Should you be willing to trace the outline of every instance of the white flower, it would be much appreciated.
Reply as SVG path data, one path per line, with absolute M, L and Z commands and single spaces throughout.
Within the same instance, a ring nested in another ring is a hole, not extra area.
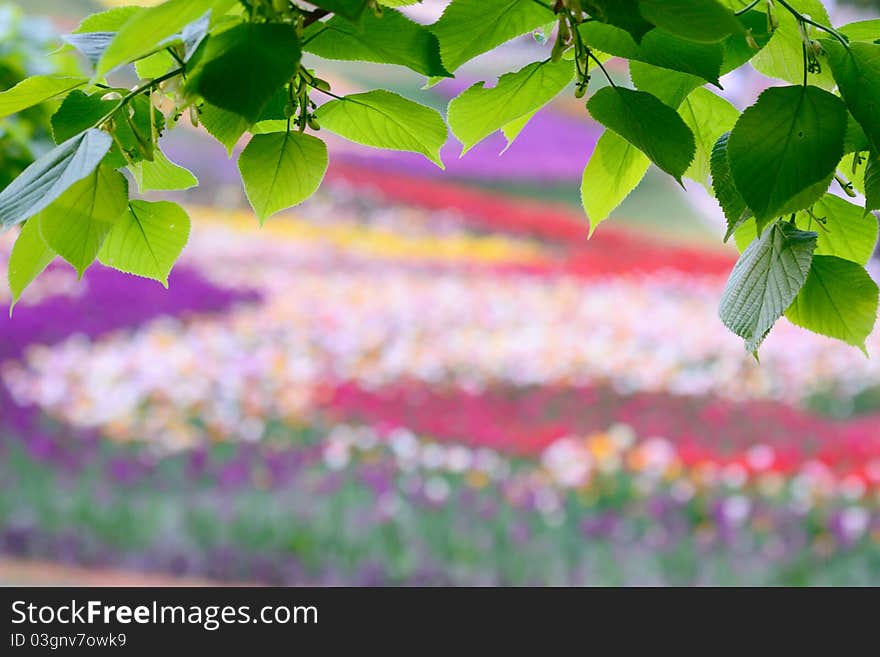
M 845 509 L 841 512 L 840 519 L 840 527 L 849 540 L 858 540 L 867 530 L 870 519 L 868 511 L 860 507 L 853 506 Z
M 426 482 L 424 488 L 425 496 L 431 501 L 437 503 L 445 502 L 449 497 L 451 490 L 449 483 L 443 477 L 437 476 L 431 476 Z
M 734 495 L 725 500 L 722 507 L 722 512 L 727 521 L 736 526 L 742 525 L 747 519 L 751 510 L 751 502 L 747 497 L 740 495 Z
M 329 441 L 324 449 L 324 460 L 327 466 L 333 470 L 340 470 L 344 468 L 348 465 L 350 458 L 349 446 L 345 443 L 340 441 Z

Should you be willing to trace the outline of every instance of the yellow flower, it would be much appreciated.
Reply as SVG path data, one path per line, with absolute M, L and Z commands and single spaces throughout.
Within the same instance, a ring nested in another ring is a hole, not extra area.
M 594 435 L 587 439 L 587 448 L 597 461 L 602 461 L 615 455 L 616 451 L 614 443 L 608 435 L 604 433 L 600 433 Z
M 485 487 L 490 483 L 490 479 L 489 475 L 481 470 L 474 469 L 468 472 L 465 479 L 467 483 L 470 487 L 480 489 Z

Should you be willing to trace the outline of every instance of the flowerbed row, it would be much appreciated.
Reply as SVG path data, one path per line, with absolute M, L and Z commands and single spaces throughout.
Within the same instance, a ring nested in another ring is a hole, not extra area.
M 452 182 L 421 178 L 403 173 L 388 176 L 366 167 L 336 164 L 328 172 L 329 181 L 342 181 L 358 190 L 359 194 L 374 194 L 387 203 L 396 203 L 447 213 L 454 212 L 457 219 L 475 229 L 500 233 L 535 237 L 565 245 L 569 251 L 547 267 L 547 271 L 604 274 L 647 273 L 666 269 L 697 275 L 728 274 L 736 258 L 727 251 L 695 248 L 665 243 L 612 226 L 605 227 L 588 240 L 588 227 L 582 216 L 567 206 L 524 199 L 514 199 Z
M 465 389 L 479 396 L 483 391 L 520 387 L 607 388 L 620 399 L 601 401 L 596 407 L 620 408 L 628 394 L 645 393 L 751 401 L 772 400 L 796 407 L 818 391 L 830 390 L 844 398 L 876 384 L 879 364 L 850 349 L 783 324 L 764 346 L 760 367 L 720 325 L 715 313 L 719 281 L 668 276 L 637 280 L 615 279 L 590 281 L 443 270 L 427 272 L 384 266 L 319 269 L 299 266 L 285 245 L 261 245 L 262 259 L 226 257 L 224 250 L 248 251 L 247 240 L 234 233 L 210 252 L 220 267 L 194 253 L 193 260 L 207 276 L 239 290 L 238 298 L 247 299 L 247 290 L 260 290 L 261 302 L 239 304 L 221 315 L 196 317 L 186 321 L 161 319 L 92 340 L 74 336 L 53 346 L 11 350 L 16 337 L 1 348 L 6 357 L 22 357 L 3 366 L 0 375 L 20 404 L 36 404 L 58 419 L 80 427 L 98 428 L 119 439 L 147 440 L 168 449 L 186 448 L 210 436 L 224 441 L 243 422 L 252 441 L 261 439 L 264 419 L 310 419 L 322 388 L 351 380 L 368 388 L 386 388 L 402 381 Z M 139 317 L 144 306 L 99 303 L 94 296 L 52 301 L 57 316 L 71 313 L 64 326 L 41 321 L 46 305 L 19 308 L 10 325 L 12 334 L 41 343 L 49 330 L 112 331 L 128 312 Z M 772 406 L 761 414 L 779 419 L 765 424 L 768 430 L 808 447 L 814 434 L 840 437 L 851 429 L 787 419 L 784 407 Z M 699 424 L 708 441 L 728 442 L 736 435 L 747 435 L 738 407 L 710 406 Z M 665 423 L 666 407 L 647 403 L 640 428 L 672 435 L 688 424 L 687 415 L 675 414 Z M 852 427 L 852 435 L 874 435 L 870 419 Z M 201 417 L 204 428 L 190 427 L 184 418 Z M 876 334 L 867 341 L 870 352 L 880 346 Z M 468 421 L 451 406 L 448 415 Z
M 534 462 L 507 457 L 493 450 L 437 443 L 400 428 L 383 437 L 370 427 L 341 425 L 327 433 L 318 430 L 290 431 L 258 446 L 210 446 L 157 460 L 142 449 L 104 448 L 78 469 L 57 468 L 50 459 L 28 455 L 20 442 L 4 437 L 0 482 L 9 493 L 0 500 L 0 551 L 23 556 L 276 584 L 332 583 L 580 584 L 875 583 L 880 559 L 880 500 L 853 490 L 852 483 L 828 481 L 819 470 L 807 469 L 790 479 L 769 471 L 752 478 L 726 467 L 714 479 L 709 470 L 684 469 L 671 444 L 659 439 L 640 440 L 626 427 L 555 442 Z
M 329 421 L 364 423 L 386 433 L 404 427 L 443 440 L 535 458 L 567 436 L 594 433 L 618 421 L 626 424 L 642 437 L 663 436 L 683 466 L 718 471 L 727 467 L 746 476 L 768 472 L 789 475 L 811 468 L 848 481 L 853 488 L 880 489 L 880 414 L 844 421 L 829 420 L 776 402 L 737 402 L 713 398 L 650 393 L 622 394 L 609 387 L 496 387 L 479 393 L 455 388 L 436 389 L 416 381 L 400 381 L 384 388 L 371 388 L 352 382 L 323 391 L 316 398 Z

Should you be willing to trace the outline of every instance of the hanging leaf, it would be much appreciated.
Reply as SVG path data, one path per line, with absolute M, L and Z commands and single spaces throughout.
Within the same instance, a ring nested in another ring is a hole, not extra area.
M 880 155 L 875 153 L 870 155 L 865 166 L 863 188 L 866 199 L 865 211 L 880 209 Z
M 66 76 L 33 76 L 23 80 L 10 89 L 0 93 L 0 118 L 15 114 L 27 108 L 52 99 L 69 91 L 84 85 L 88 82 L 87 78 Z
M 667 69 L 691 74 L 718 86 L 724 54 L 721 43 L 706 44 L 686 40 L 662 30 L 654 29 L 643 36 L 641 43 L 637 43 L 627 32 L 614 26 L 596 22 L 588 22 L 579 26 L 579 31 L 586 44 L 608 54 L 642 62 Z
M 533 113 L 548 103 L 570 83 L 574 75 L 574 64 L 564 60 L 554 63 L 548 60 L 530 64 L 516 72 L 503 75 L 495 87 L 485 88 L 483 82 L 476 83 L 450 102 L 447 114 L 450 127 L 463 146 L 462 155 L 487 136 L 525 115 Z
M 158 5 L 141 9 L 129 17 L 118 30 L 115 37 L 106 49 L 97 65 L 95 74 L 97 78 L 103 77 L 118 67 L 129 63 L 164 47 L 163 42 L 178 33 L 187 25 L 199 19 L 209 11 L 215 16 L 221 16 L 235 4 L 237 0 L 169 0 Z
M 251 123 L 258 120 L 262 111 L 274 95 L 298 70 L 300 58 L 300 45 L 294 28 L 285 24 L 259 23 L 248 23 L 238 25 L 212 36 L 207 40 L 187 81 L 187 91 L 197 94 L 216 107 L 237 114 Z
M 713 148 L 710 161 L 710 168 L 713 190 L 727 221 L 727 229 L 723 240 L 727 242 L 737 229 L 752 215 L 744 200 L 736 188 L 731 175 L 727 152 L 727 147 L 730 132 L 720 135 Z
M 198 179 L 187 169 L 172 162 L 160 149 L 155 149 L 153 161 L 144 161 L 128 166 L 141 194 L 148 191 L 163 191 L 186 190 L 198 185 Z
M 320 185 L 328 165 L 327 149 L 324 142 L 314 137 L 294 132 L 261 134 L 253 137 L 239 158 L 238 165 L 248 198 L 261 223 L 267 218 L 279 211 L 299 204 L 313 194 Z
M 90 129 L 64 142 L 45 154 L 29 166 L 9 185 L 0 194 L 0 226 L 7 228 L 34 216 L 52 203 L 75 183 L 90 175 L 110 149 L 112 138 L 102 130 Z
M 73 32 L 75 34 L 106 31 L 109 32 L 116 32 L 134 15 L 140 11 L 143 7 L 135 6 L 123 6 L 119 7 L 114 7 L 110 9 L 90 15 L 83 19 Z
M 864 267 L 852 261 L 832 256 L 816 255 L 813 259 L 806 280 L 791 306 L 787 310 L 785 315 L 792 323 L 817 333 L 841 340 L 860 349 L 867 355 L 865 340 L 873 329 L 877 315 L 878 305 L 878 288 Z
M 342 16 L 350 20 L 357 20 L 362 14 L 367 5 L 367 0 L 316 0 L 311 4 Z
M 350 95 L 338 100 L 333 100 L 317 108 L 318 119 L 322 127 L 354 142 L 373 147 L 420 153 L 443 169 L 440 150 L 447 138 L 447 128 L 440 114 L 432 109 L 385 90 L 376 90 L 363 93 Z
M 793 84 L 802 84 L 804 76 L 804 62 L 803 39 L 796 19 L 784 8 L 778 7 L 776 14 L 780 25 L 774 32 L 768 44 L 751 60 L 754 68 L 766 76 L 783 80 Z M 802 13 L 811 16 L 813 20 L 830 25 L 828 15 L 820 0 L 789 0 L 790 4 Z M 809 84 L 831 90 L 835 84 L 824 55 L 820 53 L 816 56 L 820 64 L 820 70 L 808 74 L 807 79 Z M 815 31 L 816 36 L 824 33 Z
M 731 10 L 715 0 L 639 0 L 639 11 L 646 20 L 680 37 L 694 41 L 707 42 L 717 42 L 734 33 L 743 33 L 743 28 Z
M 710 159 L 715 145 L 720 136 L 732 129 L 739 117 L 739 111 L 727 101 L 705 88 L 697 88 L 687 96 L 679 108 L 679 113 L 687 126 L 691 129 L 695 139 L 696 149 L 694 158 L 685 175 L 703 185 L 707 185 L 710 172 Z
M 388 9 L 380 17 L 371 12 L 364 12 L 356 23 L 337 16 L 326 22 L 313 24 L 314 34 L 304 36 L 303 49 L 324 58 L 338 60 L 367 61 L 405 66 L 428 77 L 450 77 L 441 60 L 438 38 L 425 27 L 414 22 L 399 12 Z
M 835 80 L 851 114 L 863 129 L 874 151 L 880 153 L 880 75 L 880 45 L 864 43 L 851 43 L 848 49 L 836 41 L 827 39 L 821 42 L 829 55 L 829 59 Z
M 694 135 L 675 110 L 647 92 L 635 91 L 618 87 L 605 87 L 594 94 L 586 105 L 590 114 L 598 121 L 621 136 L 639 149 L 654 163 L 681 183 L 681 178 L 692 162 L 695 151 Z
M 535 30 L 554 18 L 552 8 L 534 0 L 498 0 L 488 3 L 484 0 L 453 0 L 445 9 L 441 18 L 429 28 L 439 40 L 441 57 L 446 69 L 453 72 L 465 62 L 522 34 Z
M 582 4 L 592 17 L 599 21 L 603 22 L 624 30 L 630 34 L 635 42 L 639 42 L 646 33 L 655 27 L 643 17 L 639 11 L 638 0 L 584 0 Z
M 611 212 L 618 207 L 637 186 L 644 177 L 651 162 L 641 151 L 613 131 L 604 131 L 597 144 L 583 173 L 581 188 L 581 201 L 590 224 L 590 237 L 602 221 L 608 218 Z
M 55 257 L 55 253 L 46 245 L 39 233 L 39 222 L 35 219 L 25 223 L 14 244 L 9 257 L 8 268 L 8 282 L 12 297 L 10 308 L 10 314 L 26 288 L 31 283 L 42 273 Z
M 638 90 L 650 93 L 672 108 L 677 109 L 684 100 L 691 92 L 704 84 L 705 80 L 694 75 L 682 72 L 668 70 L 657 66 L 639 61 L 631 61 L 629 66 L 632 82 Z
M 816 255 L 830 255 L 853 261 L 863 265 L 867 264 L 874 252 L 878 235 L 878 222 L 872 215 L 866 216 L 861 207 L 832 194 L 826 194 L 812 206 L 810 212 L 804 211 L 797 214 L 796 223 L 801 229 L 817 231 L 818 235 Z
M 76 269 L 80 278 L 88 267 L 92 264 L 113 224 L 126 210 L 128 199 L 127 181 L 120 173 L 106 166 L 100 166 L 91 175 L 76 183 L 39 215 L 39 231 L 48 246 Z
M 744 339 L 748 351 L 755 352 L 776 321 L 791 304 L 806 279 L 816 245 L 817 233 L 799 230 L 787 222 L 777 222 L 747 248 L 736 264 L 729 278 L 721 300 L 719 317 L 731 331 Z
M 177 204 L 165 201 L 155 202 L 134 200 L 129 203 L 126 211 L 112 224 L 98 255 L 100 262 L 106 266 L 128 273 L 156 280 L 168 288 L 168 275 L 186 244 L 190 233 L 190 220 L 186 212 Z
M 96 66 L 106 49 L 116 36 L 115 32 L 104 31 L 102 32 L 95 32 L 63 35 L 62 40 L 77 50 L 89 61 L 92 66 Z
M 818 87 L 774 87 L 763 92 L 756 103 L 741 115 L 728 140 L 728 158 L 733 179 L 737 189 L 760 222 L 765 222 L 777 217 L 809 206 L 824 194 L 838 163 L 843 156 L 846 125 L 846 108 L 839 98 Z

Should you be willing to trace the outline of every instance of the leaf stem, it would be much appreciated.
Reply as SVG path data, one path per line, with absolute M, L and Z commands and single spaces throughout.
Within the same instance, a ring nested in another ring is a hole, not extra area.
M 751 10 L 759 4 L 763 0 L 753 0 L 750 4 L 743 8 L 734 12 L 735 16 L 739 16 L 744 14 Z
M 139 87 L 131 91 L 123 97 L 115 107 L 97 121 L 91 128 L 97 128 L 113 116 L 134 98 L 146 91 L 150 91 L 154 87 L 159 85 L 160 83 L 183 73 L 185 67 L 180 67 L 162 75 Z
M 324 9 L 317 9 L 309 13 L 305 14 L 303 25 L 304 28 L 307 27 L 332 13 L 331 11 Z
M 849 43 L 844 36 L 832 27 L 826 26 L 814 21 L 807 16 L 802 14 L 795 9 L 785 0 L 776 0 L 785 8 L 798 20 L 803 23 L 809 24 L 830 34 L 836 38 L 845 48 L 849 49 Z
M 171 47 L 166 48 L 166 50 L 177 63 L 180 67 L 184 67 L 185 63 Z
M 803 67 L 803 85 L 804 87 L 808 86 L 808 70 L 809 66 L 808 61 L 807 47 L 806 43 L 802 40 Z
M 345 100 L 347 99 L 331 92 L 321 88 L 311 81 L 310 80 L 307 84 L 318 91 L 334 98 L 338 100 Z
M 592 59 L 598 66 L 612 87 L 616 88 L 617 86 L 614 82 L 601 62 L 593 53 L 588 47 L 586 51 L 588 56 L 588 57 Z

